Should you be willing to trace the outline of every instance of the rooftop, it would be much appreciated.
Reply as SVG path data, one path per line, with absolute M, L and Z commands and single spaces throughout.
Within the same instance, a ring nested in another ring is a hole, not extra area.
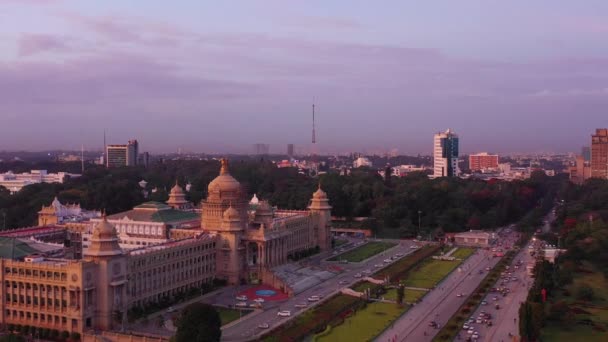
M 168 223 L 179 223 L 179 222 L 196 220 L 200 219 L 199 215 L 193 212 L 189 212 L 176 210 L 163 203 L 155 202 L 147 202 L 137 206 L 131 210 L 115 214 L 108 216 L 108 220 L 119 220 L 126 217 L 133 221 L 141 221 Z

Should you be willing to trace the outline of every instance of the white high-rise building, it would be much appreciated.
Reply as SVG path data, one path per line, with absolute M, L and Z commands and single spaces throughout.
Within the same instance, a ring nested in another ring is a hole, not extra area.
M 458 166 L 459 144 L 459 137 L 449 129 L 444 132 L 441 132 L 434 135 L 434 177 L 451 177 L 458 176 L 460 172 Z

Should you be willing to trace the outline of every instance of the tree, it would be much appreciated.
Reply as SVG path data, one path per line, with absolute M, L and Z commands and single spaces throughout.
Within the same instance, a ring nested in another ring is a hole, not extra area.
M 399 305 L 403 304 L 405 293 L 404 285 L 400 284 L 399 285 L 397 288 L 397 302 Z
M 221 335 L 221 320 L 218 312 L 213 306 L 202 303 L 193 303 L 184 309 L 177 323 L 176 342 L 213 342 L 220 341 Z
M 589 301 L 593 300 L 594 294 L 594 293 L 593 289 L 589 286 L 585 284 L 581 284 L 577 289 L 577 295 L 578 299 L 582 300 Z

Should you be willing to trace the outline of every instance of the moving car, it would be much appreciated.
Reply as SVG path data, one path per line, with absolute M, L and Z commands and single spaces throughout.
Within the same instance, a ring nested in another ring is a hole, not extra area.
M 309 305 L 307 303 L 303 302 L 301 303 L 295 304 L 295 307 L 298 308 L 305 308 Z
M 308 300 L 310 302 L 315 302 L 320 300 L 320 297 L 316 295 L 315 295 L 308 297 L 307 301 Z
M 287 310 L 282 310 L 277 313 L 277 316 L 286 317 L 292 316 L 291 315 L 291 311 Z
M 338 282 L 340 283 L 338 284 L 343 285 L 348 284 L 348 281 L 344 280 L 342 280 Z M 355 278 L 359 278 L 356 276 L 359 275 L 360 278 L 361 275 L 360 274 L 355 274 Z
M 254 302 L 259 303 L 263 303 L 266 301 L 262 298 L 257 298 L 253 300 Z
M 241 296 L 237 296 L 236 299 L 236 300 L 241 301 L 247 301 L 248 299 L 248 297 L 244 295 L 239 295 Z
M 247 307 L 247 302 L 239 302 L 235 304 L 235 307 Z
M 267 323 L 262 323 L 258 325 L 258 328 L 263 329 L 267 329 L 269 328 L 269 324 Z
M 362 277 L 361 273 L 356 273 L 354 276 L 354 278 L 361 278 Z M 340 283 L 342 283 L 341 281 Z
M 170 306 L 167 310 L 167 313 L 172 313 L 176 311 L 176 310 L 175 308 L 171 306 L 171 308 Z

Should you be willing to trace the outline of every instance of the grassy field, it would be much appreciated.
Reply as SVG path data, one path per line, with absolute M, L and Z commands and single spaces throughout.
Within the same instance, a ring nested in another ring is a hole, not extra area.
M 238 310 L 221 307 L 216 307 L 217 310 L 220 316 L 222 326 L 232 322 L 252 312 L 252 310 Z
M 462 260 L 466 259 L 474 253 L 476 249 L 472 248 L 460 248 L 454 252 L 451 256 L 452 256 L 458 259 L 462 259 Z
M 408 276 L 405 281 L 405 285 L 409 287 L 414 287 L 431 289 L 432 288 L 447 275 L 460 264 L 460 261 L 447 261 L 428 259 L 415 268 Z
M 404 302 L 409 303 L 413 303 L 417 301 L 424 296 L 427 292 L 428 291 L 413 290 L 405 289 L 404 296 Z M 387 300 L 392 300 L 396 301 L 397 299 L 397 290 L 395 289 L 389 289 L 386 294 L 382 296 Z
M 394 304 L 373 302 L 367 305 L 367 307 L 358 311 L 353 316 L 346 318 L 342 324 L 332 328 L 330 332 L 315 339 L 315 341 L 322 342 L 346 342 L 369 341 L 379 334 L 387 326 L 401 315 L 409 307 L 399 307 Z
M 588 267 L 595 272 L 587 273 L 577 272 L 574 276 L 574 282 L 565 288 L 572 294 L 568 296 L 564 296 L 562 291 L 558 292 L 556 297 L 552 302 L 562 301 L 568 304 L 571 309 L 580 310 L 579 313 L 574 314 L 574 319 L 568 324 L 547 320 L 547 324 L 542 330 L 542 337 L 543 341 L 574 341 L 582 340 L 591 342 L 608 340 L 607 333 L 594 330 L 593 326 L 576 324 L 576 322 L 584 319 L 588 319 L 608 330 L 608 282 L 601 273 Z M 576 288 L 582 284 L 586 284 L 592 288 L 594 293 L 594 298 L 591 302 L 587 303 L 577 300 L 576 295 Z
M 337 247 L 338 247 L 345 244 L 349 242 L 348 240 L 340 239 L 334 239 L 334 246 Z
M 369 258 L 390 248 L 394 247 L 396 243 L 387 242 L 383 242 L 373 241 L 342 254 L 329 259 L 327 260 L 331 261 L 346 260 L 350 262 L 359 262 Z

